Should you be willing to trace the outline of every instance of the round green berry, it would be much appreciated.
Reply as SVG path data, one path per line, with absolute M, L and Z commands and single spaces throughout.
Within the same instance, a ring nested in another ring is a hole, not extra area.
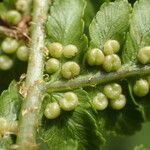
M 79 75 L 80 71 L 80 67 L 76 62 L 70 61 L 65 63 L 62 65 L 61 73 L 64 78 L 69 79 L 70 79 L 78 75 Z
M 28 2 L 25 0 L 17 0 L 16 5 L 16 9 L 19 11 L 23 12 L 23 13 L 27 11 L 29 6 L 28 7 Z
M 71 58 L 75 56 L 78 52 L 78 48 L 74 45 L 68 45 L 63 48 L 63 53 L 64 57 L 69 58 Z
M 114 54 L 106 56 L 104 62 L 103 63 L 103 67 L 106 72 L 116 71 L 121 68 L 121 61 L 118 55 Z
M 5 70 L 3 71 L 11 69 L 13 65 L 13 60 L 8 57 L 9 56 L 4 55 L 0 55 L 0 70 Z
M 5 15 L 5 19 L 8 24 L 12 25 L 16 25 L 21 21 L 22 17 L 21 15 L 18 11 L 14 10 L 12 10 L 8 11 Z
M 29 56 L 29 48 L 26 46 L 20 46 L 17 50 L 16 54 L 18 59 L 22 61 L 27 61 Z
M 141 97 L 146 96 L 149 92 L 149 84 L 147 80 L 143 79 L 139 79 L 139 81 L 138 79 L 133 87 L 133 90 L 135 95 Z
M 17 49 L 19 46 L 19 44 L 17 40 L 11 38 L 7 38 L 2 42 L 1 46 L 2 50 L 6 53 L 9 54 L 15 53 Z
M 59 60 L 58 60 L 54 58 L 50 58 L 46 63 L 46 66 L 45 67 L 47 72 L 50 74 L 57 72 L 59 68 L 60 64 Z
M 54 119 L 58 117 L 58 115 L 59 117 L 61 112 L 59 104 L 56 102 L 54 102 L 52 103 L 47 104 L 46 108 L 45 109 L 44 113 L 46 117 L 46 118 L 50 119 Z
M 58 43 L 54 42 L 56 43 L 49 43 L 47 46 L 49 50 L 50 55 L 55 58 L 60 58 L 62 56 L 63 48 L 62 44 Z
M 108 104 L 108 100 L 106 96 L 102 93 L 98 93 L 93 99 L 92 103 L 95 109 L 99 110 L 103 110 L 107 108 Z
M 126 103 L 126 97 L 125 96 L 121 94 L 118 98 L 110 101 L 110 104 L 113 109 L 118 110 L 119 110 L 125 107 Z
M 106 55 L 110 55 L 118 52 L 120 48 L 120 45 L 118 41 L 114 40 L 108 40 L 104 45 L 104 54 Z
M 150 46 L 146 46 L 148 47 L 141 48 L 138 53 L 137 57 L 140 63 L 145 64 L 150 63 Z
M 64 98 L 60 99 L 59 104 L 62 109 L 66 111 L 70 111 L 74 110 L 77 106 L 79 102 L 78 103 L 78 98 L 76 94 L 72 92 L 68 92 L 64 94 Z
M 87 61 L 90 66 L 99 65 L 101 65 L 104 61 L 105 56 L 104 56 L 103 52 L 99 49 L 95 48 L 96 49 L 92 49 L 88 51 L 87 56 Z
M 104 93 L 106 96 L 107 97 L 111 99 L 117 99 L 120 95 L 122 92 L 122 88 L 119 84 L 115 83 L 111 83 L 113 84 L 109 84 L 104 87 Z

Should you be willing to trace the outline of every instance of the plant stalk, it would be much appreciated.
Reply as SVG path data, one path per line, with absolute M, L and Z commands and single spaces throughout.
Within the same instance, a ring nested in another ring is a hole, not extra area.
M 55 92 L 62 91 L 71 90 L 75 89 L 89 86 L 93 87 L 99 84 L 105 84 L 109 82 L 115 81 L 115 82 L 123 79 L 136 76 L 136 77 L 140 76 L 149 75 L 150 73 L 150 66 L 146 66 L 144 67 L 137 67 L 128 69 L 126 68 L 121 70 L 117 72 L 107 73 L 103 73 L 97 72 L 99 73 L 93 74 L 83 75 L 74 79 L 67 81 L 63 81 L 49 82 L 45 84 L 47 85 L 43 85 L 43 91 L 48 92 Z
M 38 116 L 40 108 L 42 102 L 41 97 L 41 91 L 39 87 L 39 83 L 43 81 L 43 72 L 44 64 L 43 57 L 44 41 L 45 37 L 44 24 L 47 18 L 48 9 L 50 1 L 48 0 L 33 0 L 33 11 L 31 31 L 30 55 L 29 60 L 27 74 L 26 83 L 27 95 L 22 105 L 22 107 L 19 120 L 19 131 L 17 139 L 17 145 L 19 150 L 29 150 L 38 149 L 38 147 L 36 143 L 36 135 L 37 129 L 39 125 L 38 120 Z

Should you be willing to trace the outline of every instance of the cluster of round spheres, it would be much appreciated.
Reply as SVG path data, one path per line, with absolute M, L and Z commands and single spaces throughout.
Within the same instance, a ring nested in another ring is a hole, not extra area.
M 46 108 L 45 109 L 44 113 L 46 117 L 46 118 L 50 119 L 54 119 L 60 116 L 61 112 L 61 109 L 65 111 L 71 111 L 75 109 L 79 103 L 77 95 L 73 92 L 66 92 L 65 94 L 64 92 L 63 98 L 61 98 L 58 102 L 54 102 L 47 104 Z
M 28 59 L 29 51 L 28 47 L 23 43 L 25 42 L 19 41 L 13 38 L 5 37 L 0 45 L 0 70 L 4 70 L 3 71 L 11 69 L 14 63 L 13 59 L 14 57 L 14 53 L 16 53 L 17 58 L 22 61 L 27 61 Z M 10 10 L 8 10 L 4 13 L 0 15 L 1 19 L 2 20 L 9 26 L 17 26 L 22 19 L 22 13 L 24 13 L 25 12 L 27 8 L 24 8 L 27 6 L 27 2 L 24 0 L 17 0 L 16 3 L 16 9 Z
M 121 65 L 121 61 L 120 57 L 115 53 L 119 52 L 120 48 L 120 45 L 118 41 L 114 40 L 108 40 L 104 45 L 103 51 L 97 48 L 91 49 L 88 51 L 87 56 L 87 63 L 91 66 L 97 66 L 102 65 L 105 71 L 107 72 L 118 71 L 116 70 L 120 69 Z
M 107 85 L 104 88 L 103 93 L 101 92 L 97 93 L 97 95 L 93 98 L 92 103 L 95 109 L 98 110 L 103 110 L 107 108 L 110 101 L 110 105 L 112 109 L 119 110 L 123 108 L 126 104 L 126 98 L 122 93 L 122 89 L 120 85 L 116 83 L 112 83 Z
M 51 57 L 51 58 L 47 60 L 45 67 L 45 68 L 47 72 L 47 73 L 51 74 L 57 72 L 61 67 L 61 75 L 66 79 L 70 79 L 77 76 L 80 72 L 80 68 L 79 64 L 74 61 L 70 61 L 70 60 L 66 62 L 61 66 L 60 63 L 61 65 L 60 61 L 61 57 L 65 57 L 66 59 L 70 59 L 75 57 L 76 56 L 78 52 L 78 48 L 74 45 L 70 44 L 70 45 L 63 46 L 62 44 L 55 42 L 53 43 L 51 43 L 47 44 L 47 47 L 49 51 L 49 53 Z
M 17 57 L 17 58 L 22 61 L 27 61 L 28 59 L 29 53 L 29 49 L 25 44 L 21 44 L 23 43 L 16 40 L 17 39 L 10 38 L 6 37 L 8 38 L 5 38 L 2 42 L 0 46 L 0 70 L 7 70 L 11 69 L 14 63 L 12 58 L 15 53 Z

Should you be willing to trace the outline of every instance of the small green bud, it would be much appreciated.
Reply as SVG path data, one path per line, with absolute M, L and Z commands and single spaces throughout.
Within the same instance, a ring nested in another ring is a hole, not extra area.
M 28 5 L 28 4 L 27 0 L 17 0 L 16 5 L 16 9 L 19 11 L 23 12 L 23 13 L 27 11 L 29 6 Z
M 62 65 L 61 73 L 64 78 L 69 79 L 70 79 L 78 75 L 79 75 L 80 71 L 80 67 L 76 62 L 70 61 L 65 63 Z
M 63 53 L 64 57 L 69 58 L 71 58 L 75 56 L 78 52 L 78 48 L 74 45 L 68 45 L 63 48 Z
M 106 56 L 103 64 L 103 67 L 106 72 L 116 71 L 121 68 L 121 61 L 118 55 L 114 54 Z
M 46 63 L 46 66 L 45 67 L 47 72 L 50 74 L 57 72 L 60 66 L 60 64 L 59 60 L 58 60 L 54 58 L 50 58 Z
M 47 104 L 47 105 L 45 109 L 44 113 L 46 117 L 46 118 L 50 119 L 54 119 L 60 116 L 61 111 L 60 108 L 59 104 L 56 102 L 51 103 Z
M 111 99 L 117 99 L 120 95 L 122 92 L 122 88 L 119 84 L 115 83 L 111 83 L 113 84 L 109 84 L 104 87 L 104 93 L 106 96 L 107 97 Z
M 18 11 L 14 10 L 12 10 L 8 11 L 5 15 L 5 17 L 4 17 L 6 22 L 11 25 L 16 25 L 21 21 L 22 17 L 20 13 Z
M 78 98 L 76 94 L 72 92 L 68 92 L 64 94 L 64 98 L 62 98 L 59 102 L 60 107 L 64 110 L 66 111 L 70 111 L 74 110 L 77 106 L 79 102 L 78 103 Z
M 125 107 L 126 103 L 126 97 L 125 96 L 121 94 L 118 98 L 110 101 L 110 104 L 113 109 L 118 110 L 119 110 Z
M 108 100 L 106 96 L 102 93 L 98 93 L 93 99 L 92 103 L 95 108 L 95 109 L 99 110 L 103 110 L 107 108 L 108 104 Z
M 120 48 L 120 45 L 118 41 L 114 40 L 108 40 L 104 45 L 104 54 L 106 55 L 110 55 L 118 52 Z
M 47 46 L 49 50 L 50 55 L 55 58 L 60 58 L 62 55 L 63 50 L 62 52 L 63 49 L 63 46 L 59 43 L 49 43 Z
M 22 61 L 27 61 L 29 56 L 29 48 L 28 47 L 24 45 L 25 46 L 20 46 L 17 51 L 16 54 L 18 59 Z
M 0 70 L 5 70 L 3 71 L 11 69 L 13 65 L 13 60 L 8 57 L 7 55 L 0 55 Z
M 145 64 L 150 63 L 150 46 L 146 46 L 148 47 L 141 48 L 138 53 L 137 57 L 140 63 L 141 62 L 143 64 Z
M 101 65 L 104 61 L 105 56 L 104 56 L 103 52 L 99 49 L 95 48 L 96 49 L 92 49 L 88 51 L 87 56 L 87 61 L 90 66 L 99 65 Z
M 15 53 L 19 46 L 19 44 L 17 40 L 11 38 L 7 38 L 2 42 L 1 47 L 2 49 L 5 53 L 10 54 Z
M 149 92 L 149 85 L 147 80 L 143 79 L 139 79 L 139 81 L 138 79 L 133 87 L 133 90 L 135 95 L 141 97 L 146 96 Z

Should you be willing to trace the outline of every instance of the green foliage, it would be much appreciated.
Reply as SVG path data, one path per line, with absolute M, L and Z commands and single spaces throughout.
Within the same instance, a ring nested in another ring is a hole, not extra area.
M 136 2 L 132 8 L 131 4 L 126 0 L 118 0 L 111 2 L 108 0 L 103 4 L 104 1 L 80 0 L 57 0 L 52 3 L 45 26 L 46 32 L 46 40 L 45 44 L 48 49 L 42 49 L 45 53 L 47 61 L 45 64 L 45 71 L 50 74 L 54 74 L 52 76 L 48 75 L 48 84 L 40 80 L 35 82 L 37 85 L 42 82 L 44 91 L 48 85 L 54 85 L 54 89 L 50 89 L 48 93 L 44 93 L 40 98 L 44 97 L 39 115 L 40 125 L 37 131 L 38 132 L 37 141 L 48 150 L 99 150 L 105 142 L 106 135 L 114 134 L 117 135 L 131 135 L 141 129 L 143 122 L 150 120 L 150 106 L 149 95 L 150 97 L 149 86 L 146 75 L 143 77 L 142 68 L 149 72 L 150 66 L 141 64 L 138 61 L 137 55 L 140 49 L 150 45 L 150 0 L 140 0 Z M 4 117 L 9 121 L 16 121 L 20 112 L 21 97 L 18 91 L 17 83 L 13 81 L 7 90 L 2 93 L 0 97 L 0 117 Z M 5 53 L 13 53 L 17 50 L 17 57 L 21 60 L 27 60 L 28 56 L 28 50 L 24 49 L 19 53 L 19 42 L 17 46 L 11 46 L 16 49 L 10 49 L 11 43 L 2 44 L 2 40 L 0 39 L 1 48 L 0 57 Z M 1 20 L 5 22 L 3 15 L 9 10 L 14 9 L 16 0 L 4 0 L 0 5 L 0 14 Z M 10 136 L 9 137 L 0 139 L 0 148 L 5 150 L 14 142 Z M 146 90 L 142 87 L 137 86 L 134 88 L 135 83 L 140 79 L 137 75 L 146 80 Z M 71 108 L 66 107 L 60 101 L 65 99 L 70 102 Z M 33 109 L 25 110 L 25 114 L 33 110 L 31 119 L 35 120 L 34 112 L 37 107 Z M 27 99 L 32 95 L 31 91 L 33 90 L 35 85 L 27 92 Z M 65 93 L 74 92 L 76 96 L 64 96 Z M 73 102 L 69 101 L 72 97 L 76 98 Z M 131 75 L 135 77 L 132 78 L 124 78 Z M 115 43 L 110 46 L 110 41 Z M 36 98 L 36 93 L 34 93 L 33 98 Z M 24 86 L 25 95 L 27 89 Z M 36 91 L 42 90 L 37 87 Z M 9 57 L 16 57 L 13 54 Z M 25 56 L 22 55 L 27 52 Z M 87 36 L 89 38 L 89 44 Z M 31 55 L 29 59 L 33 57 Z M 27 77 L 28 80 L 28 72 Z
M 90 31 L 91 43 L 91 47 L 96 47 L 102 49 L 106 41 L 110 40 L 110 39 L 119 41 L 119 43 L 123 43 L 124 41 L 124 32 L 127 31 L 129 24 L 129 20 L 131 9 L 131 7 L 128 2 L 123 0 L 124 1 L 120 1 L 113 3 L 106 3 L 101 6 L 100 10 L 97 14 L 95 18 L 92 22 L 89 29 Z
M 18 91 L 17 83 L 14 81 L 13 80 L 8 89 L 8 90 L 3 91 L 0 97 L 0 117 L 2 117 L 6 119 L 8 120 L 6 121 L 16 121 L 18 118 L 18 114 L 20 110 L 21 99 L 19 94 Z M 1 138 L 0 136 L 0 149 L 5 150 L 11 149 L 10 148 L 10 146 L 13 142 L 10 136 L 9 135 L 4 138 Z
M 41 141 L 48 145 L 49 150 L 53 149 L 57 150 L 64 149 L 63 145 L 65 144 L 63 143 L 70 141 L 71 139 L 76 143 L 77 141 L 77 149 L 81 149 L 85 150 L 89 149 L 89 150 L 95 147 L 95 149 L 99 149 L 101 143 L 105 142 L 104 141 L 103 137 L 99 131 L 96 122 L 95 118 L 94 113 L 95 112 L 90 109 L 90 103 L 88 95 L 85 91 L 81 90 L 75 90 L 77 91 L 73 91 L 77 94 L 79 100 L 79 104 L 75 110 L 76 111 L 68 112 L 62 112 L 62 113 L 59 118 L 52 121 L 46 120 L 44 116 L 42 119 L 42 126 L 38 136 L 41 136 L 42 134 Z M 57 99 L 61 96 L 61 93 L 56 93 L 51 96 Z M 49 103 L 49 99 L 45 98 L 43 104 L 43 108 L 44 110 L 46 104 Z

